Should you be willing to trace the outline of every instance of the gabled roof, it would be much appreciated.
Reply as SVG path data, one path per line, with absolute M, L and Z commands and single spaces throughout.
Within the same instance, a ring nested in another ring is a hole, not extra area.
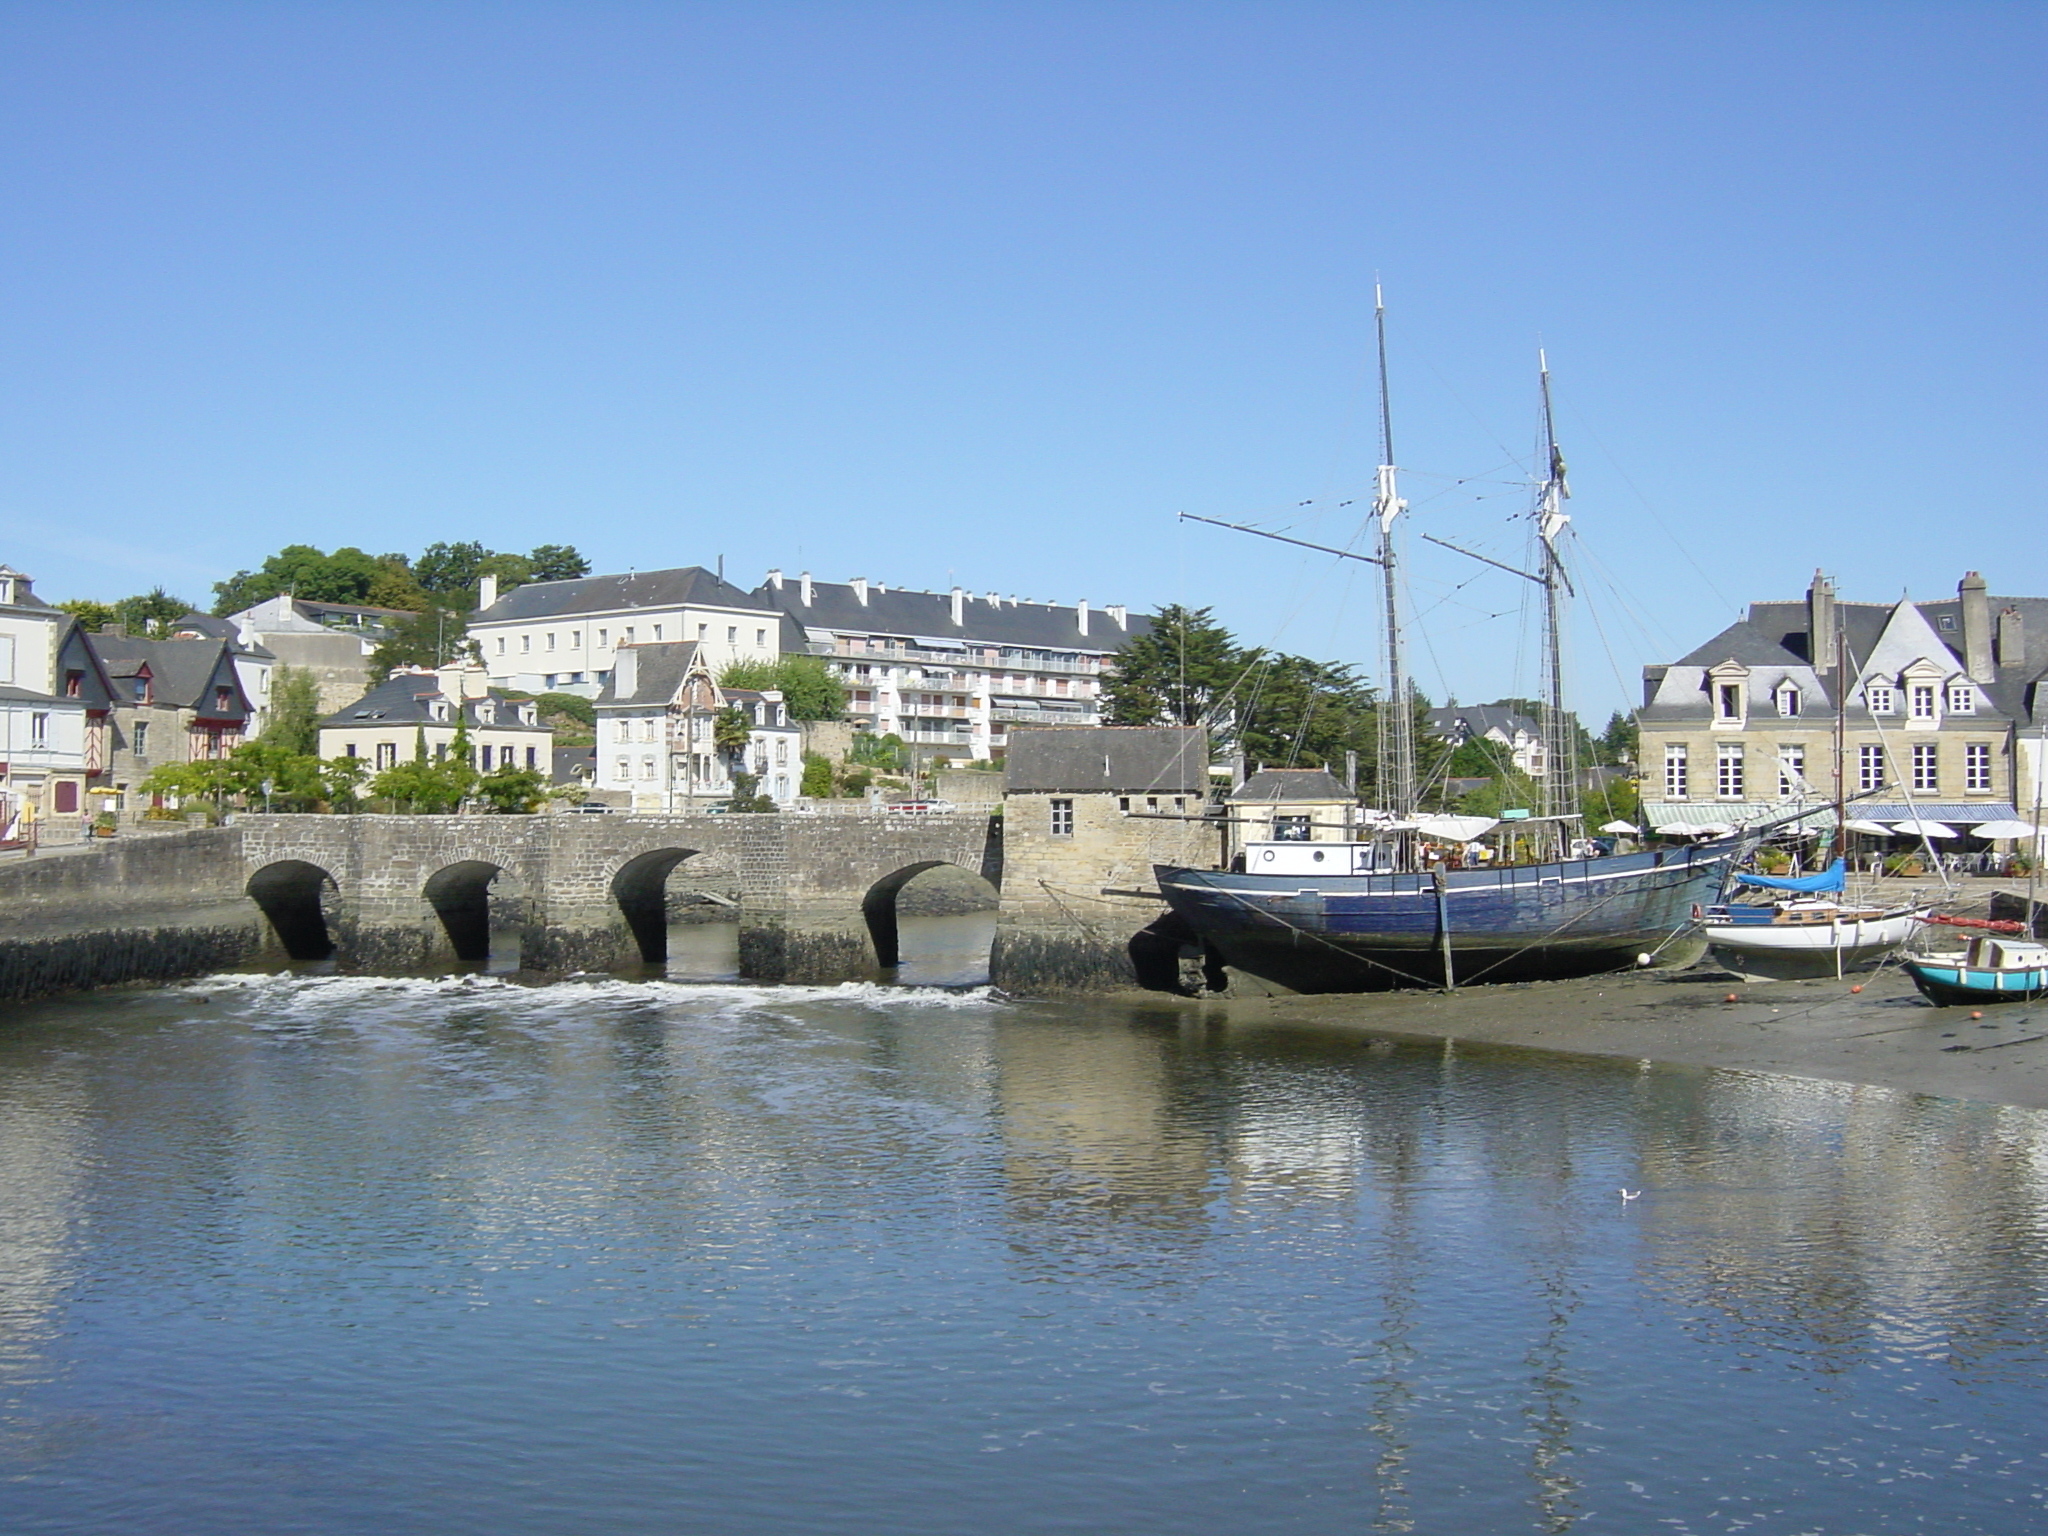
M 810 581 L 810 601 L 805 603 L 802 581 L 784 578 L 779 589 L 772 580 L 753 594 L 755 603 L 778 609 L 808 629 L 851 634 L 880 634 L 920 642 L 973 642 L 1063 651 L 1113 653 L 1134 636 L 1149 632 L 1149 619 L 1133 615 L 1122 628 L 1101 607 L 1089 610 L 1087 634 L 1082 633 L 1079 608 L 963 593 L 961 623 L 954 623 L 952 594 L 887 588 L 877 583 L 865 583 L 865 602 L 855 584 Z
M 1519 734 L 1533 737 L 1541 734 L 1536 723 L 1509 706 L 1496 703 L 1470 706 L 1451 705 L 1429 710 L 1426 717 L 1430 729 L 1437 735 L 1449 739 L 1462 731 L 1467 737 L 1481 737 L 1496 729 L 1509 739 Z
M 1077 727 L 1032 725 L 1015 728 L 1008 744 L 1005 772 L 1007 789 L 1014 792 L 1097 792 L 1206 795 L 1208 785 L 1208 743 L 1202 727 Z
M 436 720 L 433 710 L 434 703 L 454 703 L 434 673 L 401 673 L 384 680 L 361 698 L 319 722 L 322 729 L 406 724 L 454 726 L 453 713 L 447 720 Z M 515 721 L 483 720 L 479 709 L 531 701 L 506 699 L 490 696 L 463 700 L 462 710 L 472 728 L 499 730 L 525 730 L 550 733 L 553 728 L 537 724 L 528 727 Z
M 111 676 L 135 676 L 134 668 L 146 663 L 151 677 L 153 703 L 190 709 L 214 718 L 247 717 L 252 711 L 235 675 L 228 643 L 220 639 L 158 640 L 94 633 L 86 637 Z M 214 691 L 223 687 L 230 689 L 230 704 L 225 710 L 215 707 Z
M 622 647 L 622 651 L 630 650 L 634 657 L 635 685 L 623 696 L 618 690 L 619 667 L 608 674 L 594 702 L 597 708 L 654 707 L 665 706 L 675 697 L 684 680 L 696 666 L 698 647 L 695 641 L 665 641 Z
M 1767 626 L 1758 624 L 1753 618 L 1738 621 L 1673 665 L 1713 667 L 1731 660 L 1745 666 L 1798 665 L 1807 660 L 1803 654 L 1788 647 L 1782 632 L 1774 635 Z
M 484 624 L 652 608 L 667 608 L 694 605 L 772 613 L 774 609 L 699 566 L 599 576 L 521 585 L 471 617 L 471 627 Z
M 1262 769 L 1252 774 L 1229 798 L 1234 803 L 1352 803 L 1358 798 L 1324 768 L 1312 769 Z

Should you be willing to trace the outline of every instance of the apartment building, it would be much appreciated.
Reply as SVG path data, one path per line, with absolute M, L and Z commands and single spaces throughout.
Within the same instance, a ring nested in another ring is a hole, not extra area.
M 953 589 L 945 593 L 900 589 L 858 578 L 842 583 L 817 581 L 807 572 L 789 579 L 771 570 L 754 599 L 778 612 L 798 633 L 798 648 L 826 658 L 848 688 L 850 716 L 857 724 L 960 759 L 1004 756 L 1013 729 L 1027 725 L 1099 726 L 1101 682 L 1124 643 L 1150 626 L 1120 606 L 1063 605 Z
M 780 612 L 700 566 L 526 584 L 499 596 L 495 577 L 484 577 L 469 629 L 493 686 L 529 693 L 556 691 L 596 699 L 607 681 L 621 646 L 690 642 L 698 646 L 701 661 L 714 675 L 732 660 L 776 660 L 791 638 L 801 650 L 801 632 L 786 625 Z
M 1817 573 L 1804 601 L 1754 602 L 1743 619 L 1678 661 L 1644 668 L 1644 703 L 1639 713 L 1643 811 L 1651 827 L 1755 823 L 1814 806 L 1801 825 L 1830 826 L 1838 782 L 1844 795 L 1868 794 L 1850 812 L 1856 819 L 1885 825 L 1918 817 L 1962 830 L 2032 808 L 2042 772 L 2043 675 L 2048 672 L 2048 599 L 1992 597 L 1982 576 L 1970 571 L 1952 599 L 1884 604 L 1839 601 L 1828 578 Z

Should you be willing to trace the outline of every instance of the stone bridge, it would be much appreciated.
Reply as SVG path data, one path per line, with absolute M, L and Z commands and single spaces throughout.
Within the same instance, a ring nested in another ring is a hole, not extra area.
M 1000 845 L 989 817 L 964 815 L 563 815 L 522 817 L 265 815 L 241 817 L 236 826 L 246 894 L 261 910 L 279 947 L 293 959 L 336 958 L 351 968 L 409 967 L 504 956 L 516 940 L 521 966 L 539 971 L 600 970 L 665 959 L 668 924 L 682 906 L 726 908 L 740 923 L 741 974 L 764 981 L 835 978 L 897 963 L 895 896 L 913 876 L 944 863 L 1000 882 Z

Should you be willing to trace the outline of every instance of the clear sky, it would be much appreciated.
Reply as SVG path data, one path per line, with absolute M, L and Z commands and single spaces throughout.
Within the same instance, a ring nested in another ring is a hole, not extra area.
M 1373 658 L 1372 571 L 1173 519 L 1179 510 L 1352 539 L 1377 455 L 1370 356 L 1373 277 L 1386 283 L 1422 687 L 1469 701 L 1536 687 L 1524 585 L 1414 538 L 1425 529 L 1514 560 L 1535 426 L 1535 350 L 1549 348 L 1591 613 L 1574 631 L 1574 671 L 1589 715 L 1631 698 L 1640 666 L 1701 644 L 1751 598 L 1796 596 L 1823 565 L 1851 598 L 1936 597 L 1976 566 L 1997 592 L 2048 592 L 2042 560 L 2044 8 L 2038 5 L 1448 4 L 408 4 L 0 4 L 0 554 L 51 596 L 116 597 L 160 583 L 205 605 L 211 582 L 291 541 L 413 551 L 434 539 L 577 544 L 602 571 L 717 561 L 746 586 L 770 568 L 1070 602 L 1209 605 L 1244 638 L 1331 659 Z

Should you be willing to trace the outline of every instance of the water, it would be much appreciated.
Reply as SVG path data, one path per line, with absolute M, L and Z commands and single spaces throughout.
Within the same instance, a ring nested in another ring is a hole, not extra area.
M 648 984 L 241 977 L 15 1009 L 0 1026 L 0 1524 L 6 1532 L 614 1533 L 1321 1532 L 2019 1532 L 2043 1529 L 2048 1143 L 2039 1114 L 1783 1079 L 1379 1045 L 1354 1036 L 1232 1037 L 1173 1004 L 1018 1005 L 978 992 Z

